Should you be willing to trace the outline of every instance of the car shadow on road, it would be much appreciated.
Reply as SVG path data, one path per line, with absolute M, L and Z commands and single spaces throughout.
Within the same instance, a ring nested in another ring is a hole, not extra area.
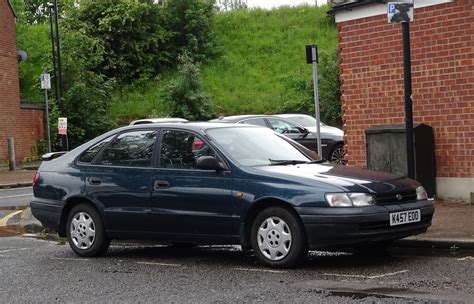
M 253 255 L 252 251 L 242 251 L 239 246 L 174 246 L 146 244 L 145 245 L 125 244 L 118 243 L 111 246 L 106 254 L 105 258 L 128 259 L 132 259 L 138 261 L 142 261 L 168 263 L 177 263 L 181 264 L 196 263 L 212 265 L 226 265 L 232 267 L 239 267 L 258 266 L 258 263 Z M 309 269 L 328 270 L 367 269 L 383 266 L 396 265 L 407 259 L 407 257 L 396 255 L 392 255 L 390 251 L 376 254 L 355 254 L 351 252 L 341 252 L 311 251 L 306 259 L 296 269 L 308 270 Z

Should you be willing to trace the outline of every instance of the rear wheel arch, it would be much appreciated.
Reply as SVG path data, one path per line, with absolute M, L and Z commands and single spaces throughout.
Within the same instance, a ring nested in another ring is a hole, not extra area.
M 69 214 L 72 209 L 79 204 L 86 204 L 96 209 L 96 210 L 99 214 L 103 214 L 102 213 L 99 207 L 90 200 L 86 198 L 82 197 L 74 197 L 67 200 L 63 208 L 62 208 L 59 225 L 58 234 L 61 237 L 66 237 L 66 224 L 68 217 Z
M 252 225 L 255 219 L 259 213 L 267 208 L 276 206 L 281 207 L 293 214 L 301 226 L 306 237 L 306 232 L 302 221 L 300 216 L 291 204 L 283 200 L 276 198 L 264 198 L 253 203 L 248 210 L 243 224 L 243 228 L 241 234 L 241 244 L 243 249 L 249 249 L 251 245 L 251 231 Z

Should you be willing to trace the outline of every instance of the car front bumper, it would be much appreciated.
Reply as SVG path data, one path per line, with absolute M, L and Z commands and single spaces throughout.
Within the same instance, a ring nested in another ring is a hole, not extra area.
M 350 207 L 342 208 L 332 207 L 314 208 L 300 207 L 296 208 L 302 219 L 306 232 L 310 249 L 319 249 L 345 247 L 350 247 L 377 242 L 395 240 L 425 232 L 430 225 L 434 211 L 433 203 L 427 200 L 420 201 L 395 205 L 374 206 L 366 207 Z M 389 214 L 395 212 L 405 211 L 419 209 L 421 214 L 421 220 L 418 222 L 394 226 L 390 226 Z

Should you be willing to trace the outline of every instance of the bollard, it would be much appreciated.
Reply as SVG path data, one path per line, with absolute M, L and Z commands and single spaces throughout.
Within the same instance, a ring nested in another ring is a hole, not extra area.
M 10 171 L 14 171 L 16 170 L 15 153 L 14 141 L 13 137 L 11 137 L 7 139 L 8 145 L 9 163 L 9 169 Z

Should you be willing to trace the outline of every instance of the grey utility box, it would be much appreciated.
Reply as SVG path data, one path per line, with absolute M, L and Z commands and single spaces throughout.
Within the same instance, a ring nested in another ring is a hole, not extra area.
M 367 167 L 372 170 L 388 172 L 394 173 L 403 176 L 407 176 L 407 166 L 405 129 L 405 125 L 377 125 L 369 128 L 365 131 L 366 135 Z M 436 181 L 434 140 L 433 131 L 430 126 L 423 124 L 414 124 L 414 139 L 415 179 L 424 186 L 430 197 L 436 194 Z

